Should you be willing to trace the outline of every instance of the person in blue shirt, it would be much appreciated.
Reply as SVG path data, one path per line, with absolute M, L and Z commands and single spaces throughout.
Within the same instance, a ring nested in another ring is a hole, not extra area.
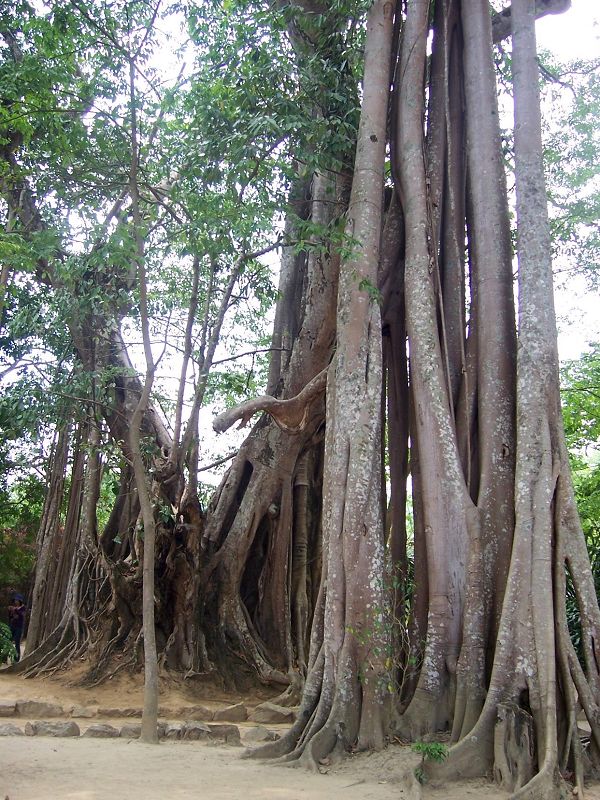
M 21 641 L 23 633 L 26 608 L 21 594 L 15 594 L 12 599 L 11 603 L 8 607 L 8 613 L 9 625 L 13 639 L 16 651 L 16 661 L 19 661 L 21 656 Z

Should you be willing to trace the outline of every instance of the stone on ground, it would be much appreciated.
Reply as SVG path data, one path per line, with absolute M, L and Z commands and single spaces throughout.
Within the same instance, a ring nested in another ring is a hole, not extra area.
M 71 717 L 78 718 L 91 718 L 96 716 L 96 709 L 88 706 L 78 705 L 74 705 L 71 711 Z
M 182 739 L 185 727 L 183 723 L 167 723 L 164 728 L 163 737 L 166 739 L 175 740 Z
M 259 725 L 259 726 L 247 730 L 244 734 L 243 739 L 244 743 L 258 743 L 270 741 L 274 741 L 280 738 L 280 735 L 276 732 Z
M 220 722 L 244 722 L 248 717 L 248 712 L 246 706 L 241 703 L 239 703 L 215 711 L 213 719 Z
M 82 735 L 83 737 L 96 738 L 115 738 L 119 737 L 120 733 L 119 729 L 116 728 L 111 725 L 103 723 L 96 723 L 89 726 L 86 731 Z
M 224 740 L 226 744 L 235 745 L 239 746 L 241 744 L 240 737 L 240 732 L 237 726 L 229 724 L 211 724 L 207 726 L 210 732 L 210 738 Z
M 189 740 L 204 740 L 210 738 L 211 731 L 207 725 L 197 721 L 186 721 L 184 727 L 183 738 Z
M 292 723 L 295 718 L 295 713 L 293 709 L 286 707 L 280 706 L 270 702 L 265 702 L 256 706 L 255 710 L 249 715 L 249 720 L 259 723 L 268 724 L 281 724 Z
M 4 700 L 0 700 L 0 717 L 7 717 L 14 716 L 16 712 L 16 704 L 14 701 Z
M 25 734 L 29 736 L 71 737 L 79 737 L 80 733 L 80 729 L 74 721 L 62 722 L 34 721 L 36 722 L 27 722 L 25 726 Z
M 6 723 L 0 725 L 0 736 L 20 736 L 24 735 L 23 730 L 16 725 L 12 723 Z
M 23 717 L 28 717 L 51 718 L 64 716 L 65 714 L 63 707 L 57 704 L 34 700 L 16 700 L 16 714 Z
M 120 737 L 125 738 L 136 739 L 140 738 L 141 734 L 141 724 L 137 723 L 129 723 L 122 726 L 120 730 Z

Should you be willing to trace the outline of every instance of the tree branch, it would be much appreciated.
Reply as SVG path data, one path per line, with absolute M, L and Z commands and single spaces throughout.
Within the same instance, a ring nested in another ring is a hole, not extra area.
M 312 401 L 326 390 L 328 367 L 319 373 L 294 397 L 287 400 L 279 400 L 271 396 L 263 395 L 244 402 L 235 407 L 224 412 L 213 419 L 213 429 L 219 433 L 226 431 L 237 421 L 241 420 L 239 427 L 244 427 L 253 415 L 263 411 L 269 414 L 280 428 L 292 434 L 300 431 L 307 425 L 309 409 Z
M 493 42 L 497 43 L 510 36 L 512 32 L 512 16 L 511 5 L 492 17 L 492 32 Z M 536 0 L 535 14 L 537 19 L 550 14 L 557 14 L 562 13 L 569 9 L 571 5 L 571 0 Z

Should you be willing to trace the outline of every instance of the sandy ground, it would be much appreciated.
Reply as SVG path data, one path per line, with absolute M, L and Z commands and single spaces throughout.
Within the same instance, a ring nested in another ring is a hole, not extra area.
M 444 785 L 428 784 L 422 788 L 410 781 L 418 757 L 407 747 L 393 746 L 381 753 L 356 755 L 324 770 L 324 774 L 311 774 L 307 770 L 240 758 L 244 749 L 201 742 L 164 742 L 156 746 L 123 739 L 78 739 L 31 737 L 1 737 L 0 742 L 0 800 L 171 800 L 200 797 L 204 800 L 354 800 L 466 800 L 505 800 L 509 796 L 485 780 Z M 35 699 L 58 703 L 67 709 L 74 704 L 124 708 L 142 706 L 142 689 L 138 677 L 120 676 L 102 686 L 87 690 L 72 684 L 78 674 L 70 673 L 47 679 L 24 680 L 0 671 L 0 699 L 13 700 Z M 251 707 L 265 697 L 220 695 L 211 689 L 169 686 L 161 691 L 160 705 L 174 709 L 199 704 L 214 708 L 241 701 Z M 586 794 L 587 800 L 600 800 L 600 790 L 596 786 Z M 90 723 L 109 720 L 77 720 L 82 730 Z M 26 719 L 8 718 L 0 722 L 13 722 L 23 726 Z
M 400 781 L 402 757 L 396 754 L 393 769 L 379 755 L 355 757 L 326 774 L 313 774 L 301 769 L 240 759 L 240 751 L 233 748 L 213 746 L 195 742 L 170 742 L 155 746 L 136 741 L 92 739 L 61 739 L 18 737 L 5 737 L 0 744 L 0 797 L 12 800 L 159 800 L 181 800 L 200 797 L 204 800 L 332 800 L 413 800 L 417 796 Z M 488 783 L 480 781 L 444 787 L 427 786 L 423 788 L 423 799 L 455 800 L 466 798 L 496 800 L 507 796 Z
M 82 739 L 78 740 L 10 737 L 2 740 L 0 755 L 0 797 L 8 796 L 12 800 L 92 800 L 108 798 L 115 800 L 177 800 L 200 797 L 204 800 L 294 800 L 304 798 L 323 800 L 342 796 L 347 800 L 371 799 L 376 800 L 397 800 L 398 792 L 391 784 L 380 784 L 375 780 L 357 782 L 343 774 L 327 775 L 313 775 L 301 770 L 266 766 L 260 763 L 240 760 L 238 752 L 226 747 L 214 747 L 193 742 L 187 743 L 172 742 L 154 746 L 135 741 Z

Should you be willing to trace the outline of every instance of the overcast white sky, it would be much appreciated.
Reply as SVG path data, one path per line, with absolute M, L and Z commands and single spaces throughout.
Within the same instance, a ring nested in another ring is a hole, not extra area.
M 589 58 L 600 57 L 600 5 L 597 0 L 572 0 L 572 7 L 566 13 L 557 15 L 549 15 L 538 21 L 537 26 L 538 45 L 553 52 L 562 59 L 567 60 L 571 58 Z
M 538 21 L 537 26 L 538 47 L 551 51 L 562 61 L 579 58 L 600 58 L 600 3 L 596 0 L 572 0 L 572 8 L 565 13 L 558 15 L 550 15 Z M 559 348 L 561 359 L 572 359 L 580 356 L 589 341 L 600 341 L 600 328 L 599 297 L 595 293 L 591 296 L 582 279 L 576 279 L 570 282 L 568 291 L 557 286 L 556 295 L 557 314 L 559 319 Z

